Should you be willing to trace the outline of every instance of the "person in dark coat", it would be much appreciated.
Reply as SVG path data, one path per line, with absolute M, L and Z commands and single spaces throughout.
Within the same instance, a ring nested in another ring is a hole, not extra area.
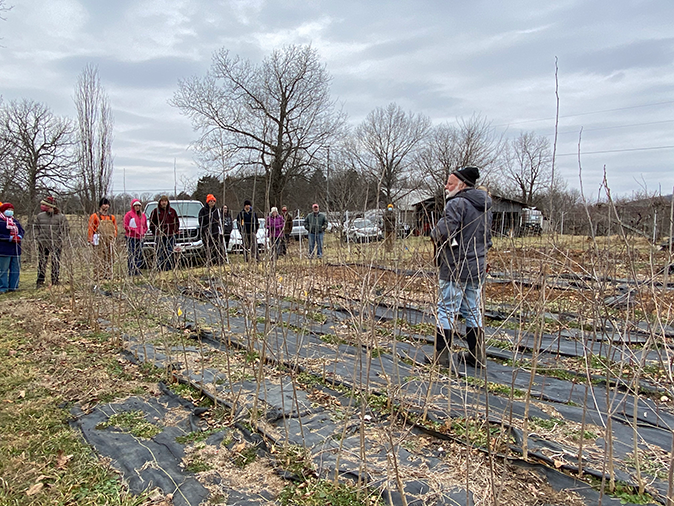
M 283 237 L 280 250 L 280 255 L 284 257 L 287 253 L 287 250 L 293 226 L 293 220 L 286 206 L 282 206 L 281 215 L 284 219 L 284 224 Z
M 38 249 L 38 261 L 37 288 L 44 286 L 46 277 L 47 264 L 51 255 L 51 281 L 52 285 L 58 285 L 60 274 L 60 258 L 64 240 L 67 236 L 69 230 L 68 223 L 65 217 L 58 208 L 54 197 L 48 196 L 40 202 L 40 207 L 41 211 L 36 217 L 34 225 L 34 233 L 35 239 Z
M 177 213 L 171 206 L 168 197 L 164 195 L 160 199 L 158 203 L 158 207 L 153 210 L 150 216 L 150 229 L 155 238 L 155 242 L 157 266 L 158 270 L 171 270 L 174 266 L 174 251 L 176 243 L 176 235 L 180 228 L 180 222 Z
M 221 263 L 223 256 L 221 249 L 222 239 L 222 219 L 220 210 L 216 205 L 216 199 L 214 195 L 208 194 L 206 198 L 207 206 L 200 209 L 198 217 L 201 236 L 204 243 L 206 263 L 210 265 Z
M 4 293 L 8 291 L 15 291 L 19 288 L 20 270 L 21 243 L 24 236 L 24 229 L 16 218 L 14 218 L 14 206 L 10 203 L 3 203 L 0 207 L 0 293 Z
M 242 243 L 244 254 L 244 261 L 254 258 L 258 260 L 257 232 L 259 228 L 259 223 L 257 215 L 252 209 L 251 201 L 247 199 L 244 202 L 244 207 L 238 214 L 236 219 L 238 228 L 242 238 Z
M 486 275 L 486 255 L 491 245 L 492 202 L 487 190 L 474 188 L 480 172 L 477 167 L 465 167 L 452 172 L 445 187 L 448 199 L 443 215 L 431 233 L 436 249 L 436 257 L 439 268 L 439 289 L 438 322 L 435 345 L 435 362 L 449 368 L 450 360 L 449 351 L 455 331 L 456 317 L 460 314 L 466 320 L 466 338 L 469 350 L 460 357 L 468 366 L 486 366 L 486 359 L 480 302 L 482 286 Z
M 322 258 L 323 248 L 323 241 L 324 233 L 327 228 L 328 222 L 326 215 L 323 213 L 319 212 L 319 205 L 315 202 L 312 206 L 312 212 L 305 217 L 304 224 L 305 229 L 308 231 L 309 247 L 309 258 L 317 257 L 318 259 Z
M 226 204 L 222 208 L 222 230 L 224 241 L 224 246 L 227 251 L 229 248 L 229 243 L 231 235 L 233 228 L 233 219 L 231 213 Z

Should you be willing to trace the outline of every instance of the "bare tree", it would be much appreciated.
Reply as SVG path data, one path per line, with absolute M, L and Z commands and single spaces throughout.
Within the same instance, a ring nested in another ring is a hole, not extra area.
M 265 173 L 268 199 L 271 205 L 280 206 L 284 190 L 289 178 L 306 174 L 321 149 L 327 146 L 344 124 L 344 116 L 330 99 L 329 88 L 330 78 L 316 51 L 309 46 L 293 46 L 275 51 L 258 66 L 238 57 L 231 57 L 228 51 L 220 50 L 214 54 L 210 72 L 203 78 L 194 78 L 182 81 L 171 102 L 190 118 L 195 129 L 202 134 L 196 145 L 202 150 L 224 152 L 236 157 L 238 166 L 263 166 Z
M 378 182 L 377 208 L 380 196 L 388 203 L 397 201 L 409 188 L 410 167 L 415 151 L 427 134 L 431 125 L 430 119 L 424 116 L 405 112 L 394 102 L 385 107 L 379 107 L 370 112 L 360 126 L 356 129 L 353 149 L 362 169 Z
M 107 95 L 101 85 L 97 68 L 92 65 L 86 65 L 79 77 L 75 91 L 74 99 L 77 111 L 78 181 L 78 190 L 83 206 L 87 212 L 93 212 L 98 206 L 99 199 L 109 193 L 113 168 L 112 149 L 113 118 Z
M 519 136 L 508 143 L 505 158 L 505 170 L 504 175 L 512 188 L 526 205 L 533 205 L 539 193 L 550 187 L 551 179 L 551 164 L 552 160 L 550 142 L 545 136 L 538 135 L 533 132 L 522 132 Z
M 430 192 L 438 192 L 443 188 L 450 174 L 456 169 L 470 165 L 479 167 L 481 173 L 482 181 L 487 181 L 492 178 L 493 170 L 501 153 L 503 144 L 501 137 L 497 135 L 485 117 L 474 115 L 467 119 L 460 118 L 455 126 L 445 123 L 434 127 L 416 158 L 416 165 L 419 171 L 419 179 Z
M 10 181 L 12 190 L 18 193 L 22 211 L 32 214 L 37 206 L 41 192 L 58 190 L 67 187 L 71 180 L 73 165 L 72 146 L 73 148 L 72 126 L 68 119 L 55 116 L 46 105 L 28 100 L 10 102 L 0 110 L 0 144 L 4 145 L 5 153 L 2 166 L 5 171 L 10 171 L 3 180 Z

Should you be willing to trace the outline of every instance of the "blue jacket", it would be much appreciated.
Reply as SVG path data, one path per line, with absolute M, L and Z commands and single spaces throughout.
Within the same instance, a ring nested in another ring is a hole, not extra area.
M 0 218 L 0 256 L 21 256 L 21 242 L 17 243 L 10 240 L 10 232 L 4 219 Z M 14 217 L 14 222 L 18 228 L 19 233 L 19 237 L 23 238 L 25 233 L 23 228 L 17 219 Z
M 431 236 L 436 245 L 436 252 L 440 279 L 447 281 L 469 281 L 478 282 L 484 279 L 486 272 L 486 254 L 492 243 L 491 233 L 492 215 L 491 207 L 493 202 L 487 192 L 481 189 L 467 188 L 448 200 L 442 217 L 431 232 Z

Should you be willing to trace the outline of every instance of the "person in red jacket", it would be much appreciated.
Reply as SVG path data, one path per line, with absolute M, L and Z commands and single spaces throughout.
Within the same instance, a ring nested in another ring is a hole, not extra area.
M 126 213 L 124 217 L 124 228 L 127 245 L 127 259 L 129 276 L 135 276 L 141 274 L 140 270 L 143 264 L 143 260 L 142 245 L 144 236 L 148 229 L 147 218 L 145 214 L 142 210 L 142 205 L 139 199 L 134 199 L 131 203 L 131 210 Z
M 150 218 L 150 229 L 155 237 L 155 242 L 157 265 L 158 270 L 171 270 L 174 266 L 174 250 L 176 242 L 176 234 L 178 233 L 180 226 L 179 218 L 176 212 L 170 205 L 168 197 L 164 195 L 160 199 L 157 208 L 152 211 Z

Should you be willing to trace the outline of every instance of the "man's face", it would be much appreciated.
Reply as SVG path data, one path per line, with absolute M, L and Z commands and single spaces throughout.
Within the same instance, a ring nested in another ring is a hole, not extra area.
M 445 187 L 447 197 L 450 198 L 456 195 L 460 191 L 466 187 L 465 183 L 464 183 L 457 177 L 453 174 L 451 174 L 448 179 L 447 183 Z
M 251 208 L 251 205 L 250 204 L 246 204 L 244 207 L 244 210 L 247 212 L 249 212 Z
M 159 204 L 162 209 L 166 209 L 166 208 L 168 205 L 168 201 L 164 200 L 163 200 L 159 202 Z
M 318 213 L 319 211 L 319 206 L 315 204 L 315 205 L 312 206 L 312 209 L 314 213 Z
M 103 214 L 107 213 L 109 211 L 110 205 L 108 204 L 103 204 L 100 209 Z
M 213 200 L 209 200 L 208 202 L 208 206 L 211 208 L 215 207 L 216 202 Z

